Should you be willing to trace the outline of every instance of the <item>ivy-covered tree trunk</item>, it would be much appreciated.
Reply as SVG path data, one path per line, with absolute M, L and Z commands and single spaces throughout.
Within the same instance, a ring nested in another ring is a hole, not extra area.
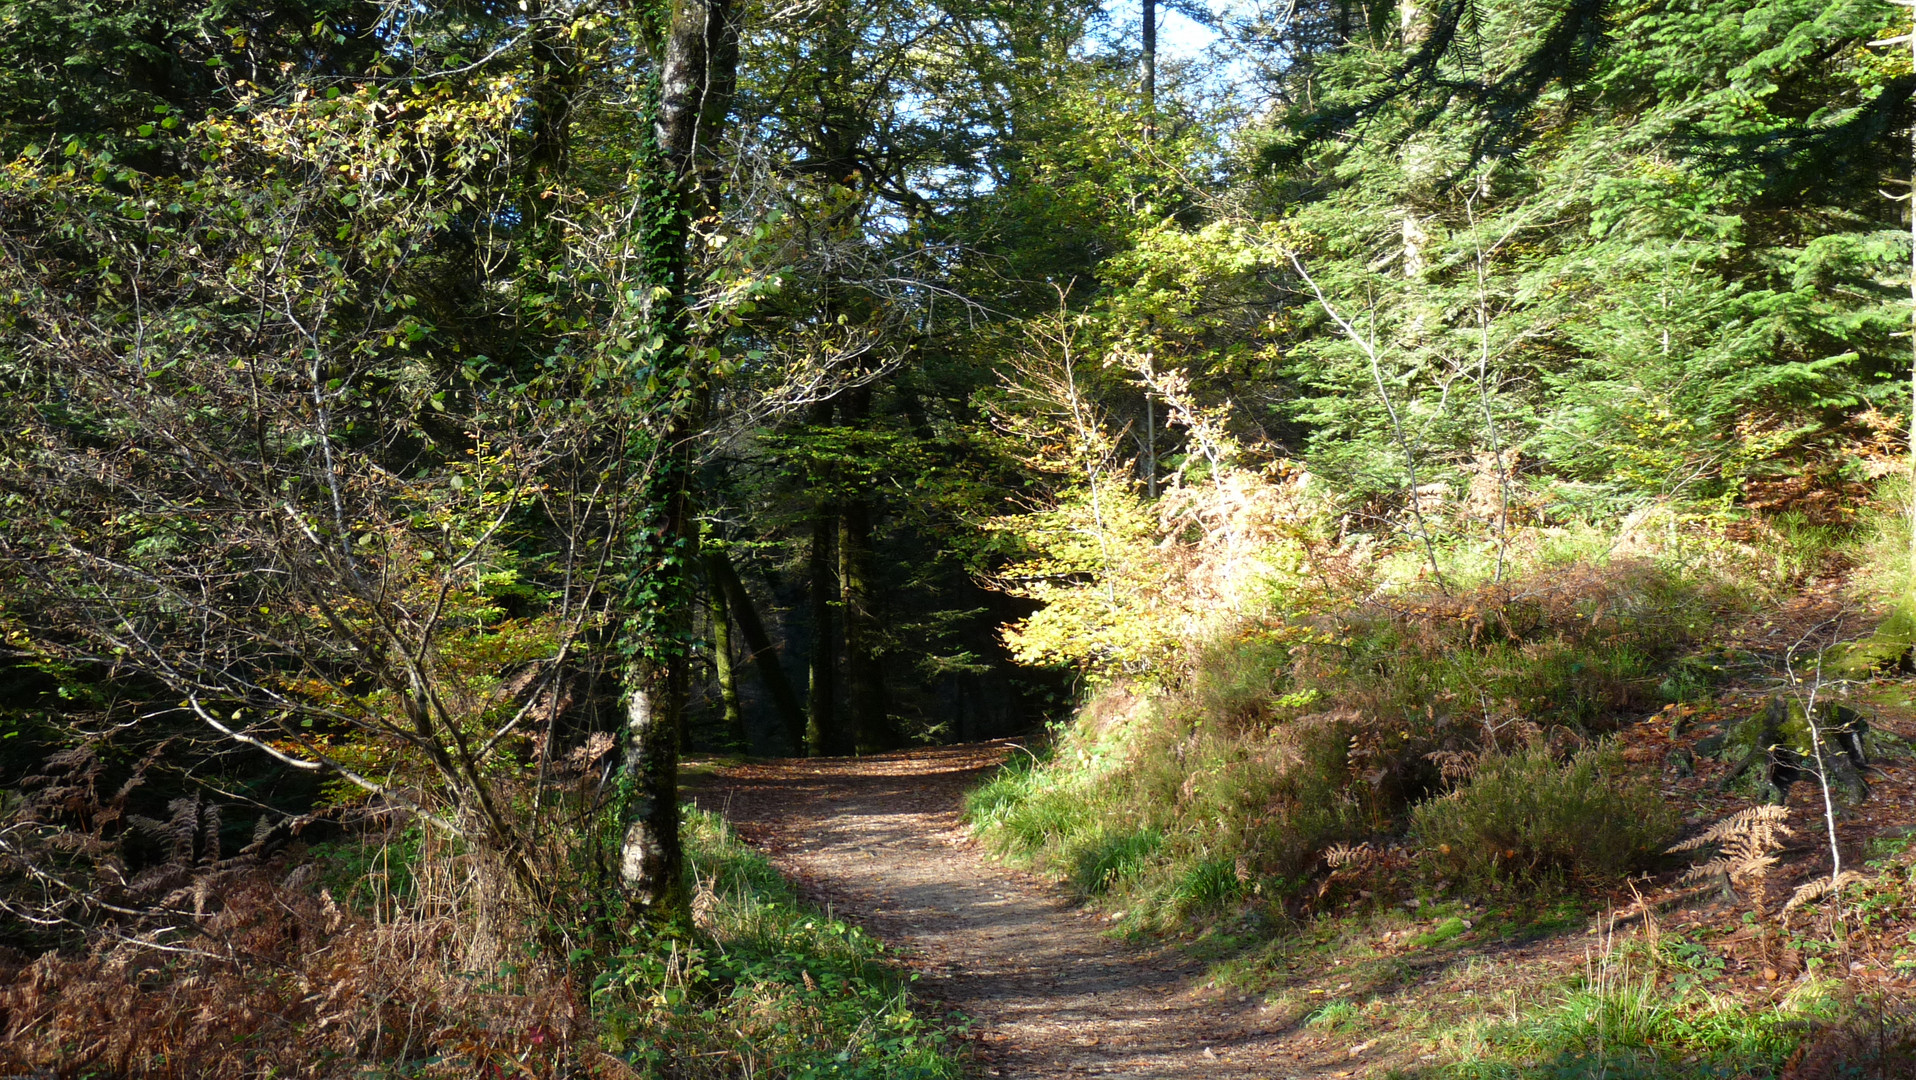
M 677 770 L 694 599 L 689 570 L 698 550 L 693 517 L 691 444 L 701 418 L 705 372 L 691 337 L 688 308 L 690 218 L 715 198 L 699 184 L 698 152 L 715 139 L 727 112 L 738 60 L 732 0 L 674 0 L 661 40 L 658 92 L 640 238 L 649 288 L 649 355 L 641 359 L 628 459 L 646 486 L 628 544 L 625 799 L 627 821 L 619 859 L 622 883 L 636 915 L 669 920 L 683 917 L 687 908 L 680 841 Z

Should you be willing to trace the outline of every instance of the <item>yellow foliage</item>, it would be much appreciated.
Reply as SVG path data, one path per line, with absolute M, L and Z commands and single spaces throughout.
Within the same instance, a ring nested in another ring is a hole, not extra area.
M 1324 570 L 1313 563 L 1315 555 L 1333 546 L 1315 540 L 1324 510 L 1311 493 L 1309 475 L 1284 461 L 1263 469 L 1225 468 L 1203 482 L 1174 486 L 1155 503 L 1146 502 L 1133 484 L 1101 484 L 1095 498 L 1088 484 L 1067 489 L 1050 510 L 996 519 L 991 527 L 1016 536 L 1027 553 L 992 578 L 996 588 L 1042 603 L 1040 610 L 1007 628 L 1004 637 L 1014 657 L 1021 663 L 1072 666 L 1099 681 L 1123 675 L 1165 676 L 1175 671 L 1191 645 L 1267 610 L 1275 584 Z

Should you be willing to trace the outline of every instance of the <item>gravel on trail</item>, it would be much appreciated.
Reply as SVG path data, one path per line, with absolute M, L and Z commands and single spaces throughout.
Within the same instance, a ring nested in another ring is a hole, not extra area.
M 862 758 L 769 760 L 717 767 L 688 784 L 697 803 L 730 819 L 743 838 L 768 853 L 808 899 L 873 933 L 920 975 L 917 992 L 970 1018 L 982 1075 L 1016 1078 L 1113 1077 L 1271 1078 L 1368 1075 L 1370 1064 L 1301 1034 L 1295 1021 L 1252 999 L 1233 998 L 1202 986 L 1203 968 L 1171 948 L 1138 946 L 1107 936 L 1103 919 L 1083 909 L 1052 884 L 994 862 L 970 837 L 960 818 L 963 794 L 1002 762 L 1011 747 L 1001 742 L 915 750 Z

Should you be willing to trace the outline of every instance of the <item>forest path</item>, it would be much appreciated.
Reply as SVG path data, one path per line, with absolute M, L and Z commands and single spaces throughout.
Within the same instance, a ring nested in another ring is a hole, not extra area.
M 964 792 L 1002 762 L 1010 747 L 1001 742 L 910 751 L 857 759 L 787 759 L 717 767 L 689 785 L 698 804 L 727 817 L 747 841 L 767 852 L 808 897 L 872 932 L 921 975 L 918 991 L 973 1018 L 984 1073 L 1011 1078 L 1120 1077 L 1293 1077 L 1365 1075 L 1365 1063 L 1302 1033 L 1295 1021 L 1252 999 L 1226 997 L 1200 986 L 1204 967 L 1169 948 L 1146 949 L 1104 936 L 1096 920 L 1054 886 L 991 861 L 970 838 L 959 816 Z

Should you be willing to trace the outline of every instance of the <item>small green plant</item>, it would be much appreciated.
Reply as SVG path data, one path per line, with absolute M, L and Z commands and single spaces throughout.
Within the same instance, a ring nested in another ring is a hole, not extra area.
M 1234 863 L 1228 858 L 1211 857 L 1194 863 L 1180 875 L 1171 888 L 1169 895 L 1170 903 L 1181 913 L 1216 908 L 1242 896 L 1245 891 L 1245 883 L 1240 879 Z
M 1507 1078 L 1511 1080 L 1591 1080 L 1636 1077 L 1645 1080 L 1687 1080 L 1692 1077 L 1773 1076 L 1800 1043 L 1812 1023 L 1833 1014 L 1830 983 L 1809 981 L 1774 1003 L 1754 1004 L 1710 991 L 1702 983 L 1723 966 L 1698 945 L 1668 937 L 1655 955 L 1635 943 L 1609 942 L 1588 956 L 1581 976 L 1556 995 L 1511 1012 L 1508 1019 L 1475 1022 L 1467 1036 L 1473 1045 L 1470 1059 L 1441 1067 L 1436 1074 L 1448 1078 Z
M 1075 850 L 1071 878 L 1074 889 L 1085 895 L 1101 895 L 1121 881 L 1135 877 L 1142 869 L 1146 861 L 1157 852 L 1162 843 L 1162 834 L 1154 829 L 1145 828 L 1133 831 L 1115 831 L 1107 833 L 1096 833 Z
M 416 889 L 415 868 L 421 856 L 425 833 L 415 824 L 382 836 L 366 836 L 326 842 L 312 847 L 312 855 L 321 869 L 321 880 L 340 903 L 362 911 L 386 917 L 412 899 Z
M 717 816 L 688 807 L 683 830 L 688 870 L 694 882 L 696 933 L 675 932 L 632 941 L 600 965 L 591 1000 L 607 1048 L 650 1077 L 759 1075 L 927 1080 L 955 1080 L 963 1073 L 954 1055 L 951 1028 L 914 1010 L 907 978 L 888 962 L 881 944 L 859 929 L 801 903 L 790 887 L 763 856 L 746 846 Z
M 1328 1003 L 1311 1013 L 1305 1020 L 1306 1026 L 1326 1028 L 1341 1031 L 1354 1030 L 1362 1021 L 1362 1011 L 1354 1002 L 1340 1000 Z
M 1536 881 L 1558 872 L 1593 881 L 1617 876 L 1655 857 L 1675 829 L 1675 816 L 1653 785 L 1630 773 L 1616 745 L 1605 742 L 1579 751 L 1563 763 L 1540 741 L 1514 753 L 1489 755 L 1478 762 L 1473 775 L 1447 794 L 1416 806 L 1411 817 L 1428 856 L 1475 879 Z
M 1030 798 L 1038 778 L 1034 773 L 1040 759 L 1029 753 L 1014 753 L 997 772 L 983 784 L 967 793 L 965 800 L 965 815 L 968 822 L 976 826 L 1000 820 Z
M 1425 948 L 1445 943 L 1460 937 L 1470 929 L 1462 918 L 1454 916 L 1445 920 L 1426 932 L 1410 939 L 1410 944 L 1416 947 Z

